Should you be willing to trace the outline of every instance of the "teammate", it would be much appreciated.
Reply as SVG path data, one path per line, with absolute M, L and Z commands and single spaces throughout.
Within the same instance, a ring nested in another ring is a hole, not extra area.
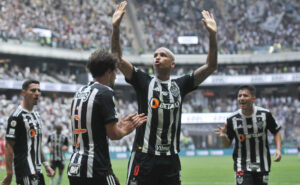
M 229 147 L 232 141 L 235 140 L 235 145 L 233 154 L 234 164 L 234 169 L 236 173 L 236 185 L 267 185 L 268 183 L 271 161 L 267 132 L 269 130 L 274 136 L 276 146 L 276 150 L 274 154 L 274 161 L 278 163 L 281 159 L 281 135 L 279 131 L 282 127 L 277 124 L 272 115 L 268 110 L 253 105 L 256 99 L 255 87 L 246 85 L 240 87 L 238 91 L 238 96 L 237 98 L 240 109 L 232 114 L 227 120 L 227 122 L 224 127 L 220 127 L 216 130 L 216 134 L 220 135 L 224 146 Z
M 124 75 L 128 83 L 132 84 L 136 91 L 140 113 L 145 112 L 148 117 L 147 123 L 137 129 L 131 156 L 128 167 L 128 172 L 127 185 L 177 185 L 181 184 L 180 174 L 181 168 L 180 162 L 178 154 L 180 150 L 179 145 L 181 122 L 181 111 L 182 101 L 185 95 L 193 90 L 211 74 L 217 69 L 217 44 L 216 40 L 217 26 L 213 16 L 207 11 L 202 12 L 204 24 L 209 34 L 210 48 L 206 63 L 197 69 L 190 75 L 185 75 L 176 79 L 170 79 L 170 73 L 175 65 L 175 58 L 173 53 L 167 48 L 158 48 L 154 54 L 153 65 L 155 72 L 155 76 L 153 77 L 136 68 L 130 63 L 122 59 L 122 55 L 120 41 L 120 24 L 128 2 L 123 1 L 117 8 L 113 16 L 112 22 L 113 26 L 112 43 L 112 52 L 118 56 L 120 60 L 118 67 Z
M 6 177 L 2 180 L 2 185 L 10 185 L 12 178 L 13 173 L 13 169 L 12 164 L 14 164 L 14 168 L 16 179 L 18 185 L 45 185 L 44 178 L 42 172 L 41 165 L 43 162 L 48 176 L 54 176 L 55 172 L 51 168 L 48 163 L 45 159 L 42 149 L 42 121 L 38 113 L 32 108 L 37 104 L 41 94 L 40 89 L 39 82 L 34 80 L 28 80 L 23 83 L 22 88 L 21 94 L 24 98 L 23 103 L 9 116 L 6 134 L 6 147 L 5 151 L 6 169 Z
M 56 132 L 48 136 L 48 140 L 47 142 L 50 152 L 50 156 L 51 168 L 55 171 L 57 167 L 59 171 L 59 176 L 57 180 L 57 185 L 60 185 L 62 180 L 63 171 L 65 166 L 65 153 L 67 150 L 69 145 L 68 138 L 67 136 L 62 133 L 62 129 L 63 129 L 62 125 L 58 124 L 55 126 Z M 51 180 L 50 184 L 53 185 L 54 185 L 54 177 L 52 177 Z
M 94 80 L 81 88 L 77 91 L 72 102 L 71 111 L 71 115 L 73 135 L 73 147 L 74 151 L 71 157 L 68 169 L 68 173 L 70 185 L 120 185 L 112 170 L 109 154 L 107 137 L 113 140 L 117 140 L 128 134 L 147 120 L 147 117 L 143 114 L 137 114 L 137 113 L 127 116 L 125 119 L 123 116 L 119 122 L 116 116 L 115 107 L 113 100 L 113 88 L 116 77 L 116 64 L 118 59 L 111 54 L 108 53 L 101 50 L 98 50 L 91 54 L 87 64 L 88 69 L 92 75 Z
M 5 143 L 4 138 L 3 140 L 5 133 L 4 135 L 1 131 L 0 133 L 0 168 L 2 171 L 5 167 Z

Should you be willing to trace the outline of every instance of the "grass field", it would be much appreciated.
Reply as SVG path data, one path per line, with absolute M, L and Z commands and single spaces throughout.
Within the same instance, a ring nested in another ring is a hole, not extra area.
M 235 185 L 233 169 L 233 162 L 230 156 L 224 157 L 191 157 L 181 158 L 182 168 L 182 185 Z M 270 176 L 269 185 L 300 185 L 300 161 L 296 155 L 292 156 L 283 156 L 282 161 L 278 163 L 273 162 L 271 171 Z M 127 160 L 112 160 L 113 169 L 116 175 L 119 179 L 121 183 L 121 185 L 125 185 L 127 166 Z M 65 172 L 62 185 L 68 185 L 69 183 Z M 2 180 L 6 172 L 1 170 L 0 175 L 1 180 Z M 49 185 L 49 180 L 46 176 L 46 184 Z M 15 185 L 15 181 L 11 184 Z

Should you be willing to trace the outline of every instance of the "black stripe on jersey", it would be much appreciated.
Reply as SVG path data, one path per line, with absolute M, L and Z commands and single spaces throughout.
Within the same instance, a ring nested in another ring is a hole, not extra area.
M 155 151 L 156 136 L 157 132 L 158 122 L 158 108 L 152 108 L 152 116 L 150 132 L 149 143 L 148 148 L 148 152 L 152 152 L 150 151 L 153 150 Z M 153 98 L 158 98 L 159 100 L 160 93 L 157 91 L 155 91 L 153 90 Z M 153 89 L 157 88 L 158 88 L 158 86 L 157 82 L 155 82 L 154 87 Z M 154 148 L 151 147 L 154 146 Z

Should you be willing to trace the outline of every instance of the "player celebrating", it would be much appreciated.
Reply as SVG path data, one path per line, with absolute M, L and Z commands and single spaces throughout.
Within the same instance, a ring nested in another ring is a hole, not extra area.
M 213 15 L 206 11 L 202 11 L 203 19 L 204 24 L 209 33 L 210 47 L 206 63 L 197 69 L 190 75 L 185 75 L 176 79 L 170 79 L 170 74 L 175 65 L 175 58 L 173 53 L 167 48 L 158 48 L 154 54 L 153 65 L 155 72 L 155 76 L 153 77 L 133 67 L 131 63 L 122 59 L 122 55 L 120 43 L 120 23 L 125 12 L 127 2 L 123 1 L 117 8 L 113 16 L 112 52 L 118 56 L 120 60 L 118 66 L 128 82 L 133 85 L 136 91 L 139 108 L 139 112 L 145 112 L 148 117 L 147 123 L 138 128 L 136 134 L 131 156 L 129 163 L 127 185 L 151 185 L 155 184 L 166 185 L 177 185 L 181 184 L 180 175 L 181 168 L 178 153 L 180 151 L 179 144 L 181 125 L 181 111 L 182 101 L 185 95 L 193 90 L 211 74 L 217 69 L 217 44 L 216 40 L 217 26 L 215 21 Z
M 77 91 L 72 102 L 71 111 L 71 115 L 73 135 L 73 147 L 74 151 L 71 157 L 68 172 L 69 179 L 71 185 L 120 185 L 112 170 L 109 154 L 108 145 L 108 139 L 117 140 L 128 134 L 147 120 L 147 117 L 142 114 L 133 114 L 121 119 L 119 122 L 116 116 L 115 107 L 113 100 L 113 88 L 116 77 L 116 64 L 118 59 L 111 54 L 108 53 L 101 50 L 98 50 L 92 53 L 86 66 L 93 76 L 94 80 L 81 88 Z
M 62 129 L 63 129 L 62 125 L 58 124 L 55 126 L 56 132 L 48 136 L 48 140 L 47 142 L 50 152 L 51 169 L 56 170 L 57 167 L 59 171 L 59 175 L 57 181 L 57 185 L 60 185 L 62 180 L 63 171 L 65 166 L 65 152 L 67 151 L 68 147 L 68 138 L 66 135 L 62 134 Z M 52 177 L 51 180 L 50 184 L 53 185 L 54 185 L 54 177 Z
M 48 176 L 52 177 L 55 173 L 51 168 L 46 160 L 42 151 L 42 121 L 38 113 L 32 108 L 37 104 L 41 94 L 40 89 L 39 82 L 34 80 L 28 80 L 23 83 L 22 88 L 21 94 L 24 98 L 23 102 L 10 116 L 8 120 L 7 130 L 6 135 L 6 147 L 5 154 L 6 166 L 6 170 L 7 176 L 2 180 L 2 185 L 10 185 L 12 178 L 13 173 L 13 169 L 12 164 L 14 164 L 14 168 L 16 179 L 17 185 L 45 185 L 44 178 L 42 172 L 41 162 L 45 167 Z
M 274 154 L 274 162 L 279 162 L 281 159 L 281 135 L 279 131 L 282 127 L 277 124 L 272 115 L 268 110 L 253 105 L 256 99 L 255 92 L 255 87 L 246 85 L 239 88 L 237 99 L 240 109 L 232 114 L 227 120 L 224 128 L 220 127 L 216 130 L 216 134 L 220 135 L 224 146 L 229 147 L 232 141 L 235 140 L 235 145 L 233 154 L 234 164 L 234 169 L 236 173 L 236 185 L 267 185 L 268 183 L 271 160 L 267 134 L 268 129 L 274 136 L 276 146 L 276 150 Z

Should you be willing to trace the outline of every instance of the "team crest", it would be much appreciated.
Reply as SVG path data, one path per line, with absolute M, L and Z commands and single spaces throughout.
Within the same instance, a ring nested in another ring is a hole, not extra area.
M 17 124 L 18 123 L 14 120 L 13 119 L 10 123 L 11 127 L 15 127 Z
M 264 122 L 263 122 L 261 117 L 259 117 L 258 116 L 257 121 L 256 123 L 258 128 L 260 129 L 264 128 L 263 127 Z
M 174 97 L 178 97 L 180 92 L 179 88 L 177 87 L 178 86 L 172 83 L 170 89 L 171 92 Z
M 237 176 L 236 179 L 238 184 L 242 184 L 243 182 L 243 176 Z

